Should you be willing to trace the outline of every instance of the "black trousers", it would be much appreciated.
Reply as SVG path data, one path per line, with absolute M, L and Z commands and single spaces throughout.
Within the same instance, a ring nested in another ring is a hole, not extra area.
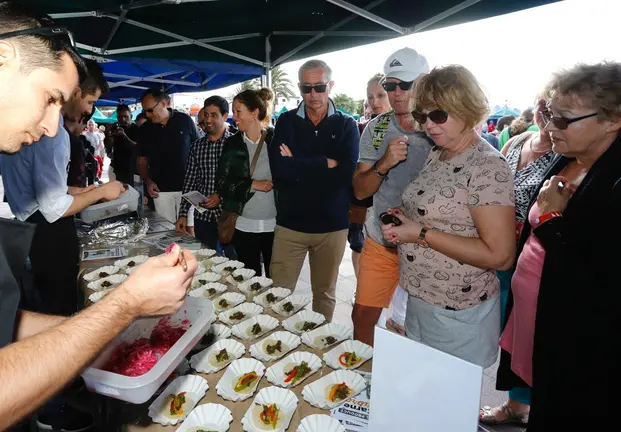
M 263 257 L 263 261 L 265 268 L 265 277 L 270 277 L 270 266 L 272 254 L 272 248 L 274 240 L 274 232 L 258 233 L 252 233 L 236 230 L 233 238 L 233 242 L 239 261 L 243 262 L 247 268 L 255 270 L 257 276 L 262 276 L 261 261 L 261 254 Z
M 79 267 L 79 244 L 73 216 L 62 218 L 50 224 L 38 210 L 26 221 L 36 224 L 35 232 L 29 254 L 34 276 L 35 289 L 41 300 L 41 304 L 26 304 L 25 308 L 39 312 L 67 316 L 75 313 L 78 309 L 78 290 L 77 279 Z

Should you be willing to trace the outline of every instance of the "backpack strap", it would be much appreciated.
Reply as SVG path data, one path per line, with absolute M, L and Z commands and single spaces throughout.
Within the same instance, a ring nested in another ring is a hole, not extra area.
M 394 113 L 392 110 L 388 112 L 380 115 L 372 133 L 372 144 L 375 149 L 378 150 L 382 143 L 386 134 Z

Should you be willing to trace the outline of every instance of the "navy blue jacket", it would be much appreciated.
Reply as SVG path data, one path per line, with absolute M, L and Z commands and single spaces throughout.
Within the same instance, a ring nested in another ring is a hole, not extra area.
M 348 212 L 353 174 L 358 161 L 360 137 L 357 124 L 353 118 L 336 110 L 331 100 L 328 116 L 316 126 L 306 117 L 304 102 L 296 109 L 282 114 L 278 120 L 269 150 L 270 164 L 276 194 L 277 224 L 289 229 L 306 233 L 327 233 L 347 229 L 349 225 Z M 283 157 L 280 152 L 280 144 L 287 144 L 294 157 Z M 334 168 L 328 168 L 327 158 L 336 160 L 339 164 Z

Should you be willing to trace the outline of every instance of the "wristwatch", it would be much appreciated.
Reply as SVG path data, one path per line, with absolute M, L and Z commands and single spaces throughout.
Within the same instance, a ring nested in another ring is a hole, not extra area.
M 422 227 L 417 240 L 416 241 L 417 244 L 424 248 L 428 248 L 430 246 L 429 245 L 425 238 L 428 230 L 424 227 Z
M 380 172 L 378 167 L 377 166 L 377 162 L 375 162 L 373 166 L 373 169 L 377 176 L 378 176 L 383 179 L 387 176 L 387 172 L 386 174 Z

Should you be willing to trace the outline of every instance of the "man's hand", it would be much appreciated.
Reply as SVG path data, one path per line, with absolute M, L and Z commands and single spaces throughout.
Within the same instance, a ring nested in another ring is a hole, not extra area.
M 389 142 L 388 147 L 383 157 L 378 162 L 378 169 L 384 174 L 396 166 L 401 162 L 407 160 L 408 148 L 408 140 L 407 136 L 402 136 L 395 138 Z
M 252 184 L 252 188 L 257 191 L 268 192 L 272 190 L 273 188 L 273 184 L 272 180 L 253 180 Z
M 159 188 L 154 182 L 150 181 L 148 182 L 147 183 L 147 192 L 151 198 L 158 198 L 159 196 L 158 192 L 160 192 Z
M 213 194 L 210 196 L 205 200 L 201 203 L 204 207 L 212 209 L 217 207 L 220 204 L 221 200 L 218 194 Z
M 180 233 L 186 233 L 187 231 L 187 217 L 182 216 L 177 219 L 175 226 L 176 226 L 176 231 Z
M 280 147 L 281 155 L 284 157 L 293 157 L 293 153 L 291 151 L 288 146 L 283 143 Z
M 337 161 L 333 159 L 327 158 L 328 168 L 334 168 L 338 166 L 338 161 Z
M 112 181 L 101 186 L 96 190 L 101 194 L 104 201 L 111 201 L 117 199 L 125 189 L 125 187 L 122 182 L 116 181 Z
M 177 244 L 170 253 L 149 259 L 139 267 L 116 289 L 110 295 L 118 293 L 119 298 L 123 298 L 130 303 L 130 307 L 136 317 L 171 315 L 177 312 L 183 304 L 185 297 L 197 268 L 197 262 L 192 253 L 184 250 L 184 257 L 187 264 L 187 271 L 183 270 L 182 266 L 178 265 L 179 255 L 179 248 Z

